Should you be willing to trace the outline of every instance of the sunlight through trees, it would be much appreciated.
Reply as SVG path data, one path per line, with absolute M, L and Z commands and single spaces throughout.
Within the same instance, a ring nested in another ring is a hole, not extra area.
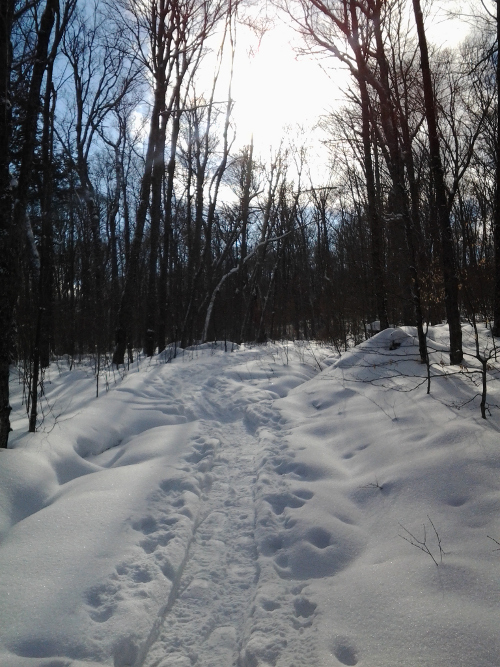
M 204 340 L 262 341 L 283 338 L 328 340 L 342 350 L 367 338 L 373 320 L 382 328 L 402 324 L 417 326 L 421 361 L 426 362 L 425 326 L 447 320 L 450 326 L 450 362 L 461 363 L 461 321 L 482 319 L 500 333 L 500 277 L 498 62 L 498 25 L 495 3 L 488 0 L 458 19 L 469 30 L 453 49 L 432 45 L 432 19 L 422 14 L 419 0 L 279 0 L 273 10 L 239 0 L 110 0 L 88 4 L 77 0 L 9 0 L 0 9 L 0 231 L 2 242 L 0 257 L 0 447 L 7 447 L 9 429 L 8 364 L 19 361 L 27 367 L 32 430 L 36 430 L 38 386 L 52 355 L 112 355 L 117 366 L 128 362 L 139 347 L 150 357 L 173 341 L 185 346 Z M 284 23 L 293 33 L 300 64 L 287 69 L 282 31 L 273 47 L 273 29 Z M 309 67 L 314 85 L 301 87 L 292 74 Z M 308 121 L 277 134 L 283 123 L 302 114 Z M 262 151 L 262 138 L 251 139 L 252 120 L 261 133 L 273 147 Z M 296 115 L 279 111 L 276 90 L 287 106 L 297 104 Z M 328 161 L 318 167 L 318 136 Z M 311 92 L 323 85 L 320 97 Z

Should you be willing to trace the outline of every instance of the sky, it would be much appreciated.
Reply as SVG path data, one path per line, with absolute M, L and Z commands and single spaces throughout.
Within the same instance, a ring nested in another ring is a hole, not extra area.
M 326 161 L 326 152 L 318 147 L 321 135 L 319 130 L 313 130 L 320 115 L 340 104 L 343 98 L 342 91 L 348 81 L 347 73 L 338 66 L 334 58 L 318 60 L 304 55 L 296 54 L 302 43 L 301 38 L 283 18 L 276 17 L 270 30 L 264 34 L 259 44 L 258 38 L 245 26 L 238 26 L 236 59 L 234 73 L 233 96 L 236 101 L 234 116 L 238 131 L 237 145 L 248 144 L 252 133 L 257 151 L 265 154 L 271 146 L 278 147 L 282 136 L 290 133 L 289 126 L 300 126 L 304 128 L 304 137 L 320 162 Z M 466 34 L 468 27 L 464 22 L 447 18 L 443 9 L 451 7 L 448 1 L 440 11 L 438 7 L 433 18 L 427 20 L 428 40 L 440 46 L 455 46 Z
M 297 56 L 296 49 L 300 40 L 290 27 L 280 22 L 270 31 L 264 35 L 260 44 L 252 44 L 248 29 L 243 28 L 241 38 L 243 45 L 238 55 L 235 68 L 234 96 L 236 101 L 235 116 L 239 132 L 246 144 L 253 131 L 255 145 L 265 147 L 278 144 L 284 127 L 299 124 L 309 129 L 317 122 L 318 116 L 339 99 L 339 93 L 336 83 L 316 62 L 305 56 Z

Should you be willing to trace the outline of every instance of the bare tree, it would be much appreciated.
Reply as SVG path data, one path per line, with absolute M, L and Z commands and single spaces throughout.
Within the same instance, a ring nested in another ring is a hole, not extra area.
M 133 309 L 133 293 L 137 289 L 139 277 L 139 262 L 148 210 L 151 205 L 151 239 L 150 250 L 147 321 L 146 330 L 152 330 L 152 321 L 155 316 L 157 256 L 160 227 L 162 186 L 164 171 L 164 155 L 166 140 L 166 126 L 179 98 L 179 91 L 192 77 L 197 69 L 203 55 L 206 40 L 214 31 L 226 8 L 226 3 L 221 0 L 202 2 L 198 0 L 186 0 L 180 3 L 169 0 L 152 0 L 146 5 L 132 0 L 126 8 L 133 20 L 144 63 L 149 69 L 154 81 L 154 90 L 150 129 L 139 201 L 136 213 L 135 228 L 120 306 L 113 363 L 123 364 L 126 346 L 130 341 L 130 327 Z M 151 335 L 147 353 L 154 349 L 154 341 Z M 144 39 L 149 42 L 150 52 L 146 49 Z
M 318 0 L 298 0 L 302 16 L 297 19 L 292 3 L 285 3 L 288 12 L 295 20 L 299 30 L 310 44 L 313 52 L 319 49 L 329 52 L 348 68 L 358 85 L 359 89 L 362 120 L 361 132 L 363 141 L 364 164 L 371 235 L 372 268 L 378 315 L 383 329 L 388 327 L 386 283 L 383 255 L 382 226 L 376 200 L 374 171 L 372 160 L 372 139 L 368 85 L 374 86 L 379 91 L 384 89 L 368 66 L 369 49 L 372 38 L 372 32 L 363 16 L 363 9 L 367 10 L 366 6 L 353 0 L 344 0 L 337 2 Z M 389 124 L 391 117 L 390 109 L 384 109 L 384 116 Z M 379 11 L 377 20 L 381 20 Z
M 0 154 L 0 233 L 2 240 L 2 252 L 0 252 L 0 325 L 2 332 L 0 339 L 0 448 L 7 448 L 10 429 L 9 370 L 12 351 L 12 341 L 14 325 L 13 313 L 17 292 L 17 264 L 18 242 L 12 215 L 12 196 L 10 170 L 11 112 L 10 83 L 11 49 L 11 35 L 14 5 L 14 1 L 0 2 L 0 144 L 3 148 Z
M 94 324 L 92 335 L 93 339 L 92 347 L 96 346 L 99 353 L 106 346 L 104 320 L 104 279 L 103 253 L 101 233 L 101 213 L 96 189 L 92 179 L 90 167 L 90 155 L 101 137 L 111 135 L 109 140 L 113 141 L 114 129 L 106 130 L 105 125 L 112 113 L 120 107 L 133 90 L 138 78 L 137 61 L 133 52 L 127 51 L 122 33 L 109 30 L 109 15 L 96 4 L 78 12 L 64 38 L 64 54 L 69 64 L 73 82 L 73 88 L 70 98 L 77 113 L 68 116 L 65 137 L 60 137 L 65 143 L 66 152 L 72 161 L 79 180 L 78 194 L 89 230 L 90 244 L 90 259 L 87 263 L 88 273 L 87 283 L 90 291 L 88 295 L 88 316 Z
M 48 0 L 36 29 L 36 44 L 33 55 L 33 64 L 27 93 L 26 108 L 22 130 L 23 141 L 20 151 L 18 176 L 13 209 L 9 168 L 10 160 L 11 127 L 10 123 L 11 107 L 10 90 L 11 62 L 11 34 L 14 15 L 14 3 L 4 2 L 0 11 L 0 61 L 1 135 L 3 150 L 0 166 L 0 191 L 4 249 L 2 253 L 2 283 L 0 309 L 0 319 L 3 329 L 2 342 L 0 347 L 0 447 L 6 447 L 10 428 L 10 413 L 8 384 L 10 355 L 12 351 L 13 313 L 19 288 L 17 262 L 21 246 L 20 231 L 25 230 L 33 252 L 33 269 L 38 282 L 39 272 L 39 257 L 34 245 L 31 241 L 33 237 L 30 223 L 26 215 L 26 209 L 36 141 L 36 133 L 40 107 L 39 100 L 43 77 L 47 66 L 50 40 L 56 16 L 59 12 L 59 0 Z
M 458 298 L 458 280 L 452 232 L 441 157 L 436 112 L 436 106 L 429 60 L 428 49 L 420 0 L 413 0 L 413 5 L 420 49 L 426 117 L 429 137 L 430 163 L 431 170 L 434 180 L 437 215 L 440 230 L 442 247 L 441 252 L 445 294 L 445 305 L 450 334 L 450 363 L 459 364 L 463 359 L 462 336 Z
M 67 0 L 63 5 L 62 11 L 56 15 L 56 23 L 50 51 L 48 54 L 45 78 L 45 91 L 43 99 L 42 130 L 40 145 L 41 153 L 41 186 L 40 191 L 41 229 L 41 239 L 39 245 L 39 266 L 34 277 L 38 279 L 38 285 L 34 279 L 33 291 L 37 296 L 37 308 L 33 347 L 31 390 L 31 404 L 29 426 L 30 432 L 35 432 L 38 412 L 38 390 L 40 370 L 49 366 L 50 360 L 51 327 L 53 318 L 52 305 L 53 261 L 53 218 L 52 202 L 53 180 L 53 146 L 55 107 L 57 96 L 54 84 L 54 67 L 62 39 L 76 7 L 76 0 Z

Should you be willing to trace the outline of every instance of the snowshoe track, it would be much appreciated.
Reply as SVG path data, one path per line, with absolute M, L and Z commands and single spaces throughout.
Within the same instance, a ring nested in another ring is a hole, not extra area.
M 243 385 L 238 379 L 242 368 L 240 359 L 227 354 L 221 361 L 220 373 L 213 375 L 213 359 L 205 367 L 198 360 L 198 377 L 189 363 L 169 366 L 164 373 L 152 369 L 150 380 L 134 388 L 139 397 L 129 406 L 139 418 L 152 410 L 159 414 L 158 421 L 192 428 L 175 466 L 167 466 L 143 508 L 130 518 L 131 529 L 138 532 L 137 548 L 119 564 L 109 578 L 86 593 L 88 614 L 105 634 L 107 626 L 118 629 L 120 614 L 128 598 L 143 598 L 145 615 L 134 636 L 123 635 L 113 648 L 114 667 L 309 667 L 316 662 L 315 620 L 319 609 L 306 580 L 334 569 L 329 537 L 317 531 L 305 538 L 312 547 L 307 568 L 286 543 L 297 521 L 296 515 L 314 496 L 306 484 L 322 473 L 295 462 L 288 445 L 283 421 L 273 402 L 278 396 L 266 387 L 269 371 L 265 369 L 265 379 Z M 119 447 L 95 458 L 102 465 L 114 465 L 123 460 Z M 253 365 L 247 374 L 256 374 Z
M 256 546 L 254 538 L 254 507 L 252 489 L 255 479 L 255 465 L 254 440 L 239 422 L 219 428 L 215 425 L 209 426 L 212 438 L 220 443 L 216 454 L 212 459 L 209 472 L 204 472 L 206 484 L 201 497 L 199 513 L 194 523 L 192 536 L 187 546 L 185 557 L 176 575 L 167 604 L 160 612 L 156 623 L 135 664 L 142 667 L 164 667 L 168 665 L 203 665 L 207 667 L 228 666 L 236 664 L 242 638 L 242 630 L 259 575 Z M 198 450 L 195 445 L 193 453 L 186 455 L 188 460 L 195 458 Z
M 276 665 L 303 667 L 314 664 L 314 623 L 317 605 L 304 590 L 307 584 L 296 580 L 294 572 L 282 566 L 286 558 L 280 538 L 275 535 L 294 525 L 294 510 L 303 507 L 313 495 L 305 488 L 291 492 L 289 476 L 279 470 L 276 461 L 289 461 L 280 413 L 273 407 L 273 396 L 259 388 L 242 396 L 235 381 L 222 375 L 203 382 L 190 396 L 203 418 L 191 449 L 184 457 L 186 464 L 184 472 L 199 481 L 200 493 L 196 516 L 192 516 L 191 535 L 183 540 L 184 556 L 170 572 L 172 584 L 167 600 L 160 610 L 148 638 L 139 651 L 133 667 L 254 667 Z M 290 627 L 297 640 L 290 643 Z M 323 536 L 315 536 L 318 544 Z

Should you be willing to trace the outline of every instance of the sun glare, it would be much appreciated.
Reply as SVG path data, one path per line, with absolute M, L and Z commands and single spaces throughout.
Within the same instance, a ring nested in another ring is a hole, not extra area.
M 238 35 L 241 48 L 235 64 L 233 95 L 236 102 L 234 113 L 238 132 L 238 143 L 248 143 L 253 133 L 255 146 L 263 151 L 278 146 L 288 127 L 300 124 L 306 129 L 310 128 L 325 109 L 332 104 L 338 93 L 335 85 L 321 69 L 317 63 L 307 58 L 297 57 L 292 44 L 293 34 L 290 28 L 279 26 L 264 35 L 260 44 L 248 33 Z
M 311 57 L 297 55 L 296 47 L 301 45 L 302 41 L 293 28 L 282 23 L 278 23 L 264 35 L 260 43 L 246 26 L 238 27 L 237 47 L 233 87 L 233 97 L 236 102 L 234 113 L 237 129 L 237 143 L 241 145 L 249 143 L 252 133 L 255 145 L 261 152 L 268 151 L 270 146 L 277 147 L 284 135 L 288 134 L 288 127 L 300 124 L 308 133 L 323 112 L 337 105 L 342 95 L 339 91 L 347 85 L 349 77 L 345 69 L 339 67 L 334 58 L 323 60 L 324 70 L 319 62 Z M 454 46 L 465 37 L 468 26 L 457 19 L 453 20 L 442 12 L 437 12 L 426 21 L 430 40 L 441 46 Z

